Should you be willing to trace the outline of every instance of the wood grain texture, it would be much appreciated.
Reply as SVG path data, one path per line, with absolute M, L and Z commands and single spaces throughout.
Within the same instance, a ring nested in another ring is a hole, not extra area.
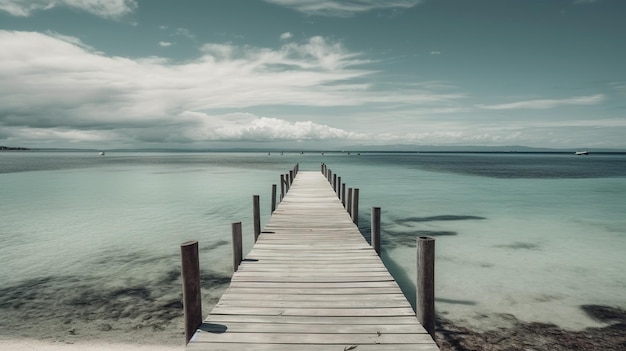
M 413 310 L 373 248 L 366 242 L 329 181 L 321 172 L 299 172 L 250 251 L 234 274 L 229 287 L 187 345 L 188 350 L 408 350 L 434 351 L 438 349 L 432 338 L 418 322 Z

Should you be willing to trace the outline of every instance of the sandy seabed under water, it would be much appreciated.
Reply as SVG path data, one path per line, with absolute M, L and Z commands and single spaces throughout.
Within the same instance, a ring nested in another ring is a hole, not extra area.
M 181 163 L 180 156 L 148 157 L 125 157 L 108 167 L 57 172 L 27 172 L 6 177 L 6 189 L 17 189 L 5 210 L 15 213 L 10 248 L 23 247 L 25 242 L 42 244 L 20 252 L 3 267 L 13 282 L 5 281 L 0 289 L 0 350 L 158 350 L 183 350 L 179 256 L 175 249 L 183 238 L 172 236 L 183 222 L 187 233 L 204 233 L 208 226 L 215 232 L 228 233 L 229 228 L 215 229 L 247 210 L 236 197 L 207 189 L 228 189 L 233 182 L 245 186 L 237 191 L 247 199 L 262 181 L 257 170 L 259 157 L 245 158 L 237 168 L 204 168 L 199 165 L 213 159 L 190 157 Z M 518 310 L 493 308 L 461 319 L 458 315 L 441 313 L 436 338 L 442 350 L 626 350 L 626 315 L 623 297 L 622 245 L 623 219 L 609 215 L 623 213 L 623 184 L 620 178 L 576 179 L 540 179 L 527 172 L 528 178 L 519 178 L 519 170 L 568 172 L 582 160 L 564 161 L 554 156 L 533 156 L 531 163 L 507 156 L 418 156 L 420 162 L 436 168 L 436 173 L 413 169 L 414 158 L 399 156 L 381 164 L 394 167 L 380 167 L 374 161 L 366 168 L 350 163 L 340 172 L 346 180 L 355 179 L 367 192 L 362 193 L 364 204 L 372 201 L 397 217 L 386 221 L 386 246 L 405 247 L 415 243 L 415 234 L 438 236 L 438 247 L 445 248 L 439 267 L 448 267 L 462 277 L 511 275 L 512 257 L 524 261 L 527 273 L 546 273 L 545 266 L 559 279 L 549 279 L 547 273 L 538 286 L 568 287 L 569 291 L 548 291 L 539 295 L 541 305 L 568 306 L 577 313 L 532 319 Z M 203 289 L 209 288 L 207 310 L 215 303 L 229 280 L 230 261 L 228 241 L 218 236 L 203 239 L 203 265 L 214 270 L 203 276 Z M 584 174 L 624 168 L 612 158 L 599 167 L 574 167 Z M 85 257 L 70 259 L 55 249 L 69 242 L 76 243 Z M 448 305 L 466 307 L 467 291 L 463 296 L 441 295 Z M 529 296 L 523 284 L 504 284 L 512 296 Z M 492 260 L 481 259 L 467 264 L 467 252 L 494 253 Z M 137 234 L 146 231 L 151 242 L 162 244 L 145 252 L 137 246 L 148 237 Z M 476 293 L 492 297 L 482 283 L 465 285 Z M 575 329 L 567 325 L 584 319 L 587 314 L 592 321 Z M 419 183 L 419 207 L 409 189 Z M 607 287 L 600 297 L 586 285 Z M 598 254 L 589 255 L 591 231 Z M 129 167 L 126 162 L 144 162 L 147 168 Z M 63 228 L 63 235 L 49 234 L 49 228 Z M 503 161 L 518 160 L 511 164 L 503 176 Z M 41 278 L 38 268 L 55 267 Z M 398 203 L 409 203 L 411 210 L 404 212 Z M 395 180 L 380 185 L 374 180 L 383 178 Z M 208 178 L 224 182 L 205 186 Z M 403 168 L 395 164 L 404 160 L 412 165 Z M 27 255 L 21 252 L 37 252 L 46 256 Z M 110 200 L 96 205 L 93 198 Z M 528 262 L 544 263 L 529 269 Z M 52 247 L 49 238 L 61 239 Z M 577 279 L 587 285 L 568 284 Z M 483 305 L 493 307 L 495 302 L 487 300 Z M 29 269 L 16 274 L 15 267 Z M 242 173 L 239 167 L 256 171 Z M 246 176 L 254 172 L 254 182 Z M 523 228 L 523 236 L 513 228 Z M 48 202 L 33 201 L 42 199 L 55 199 Z M 535 207 L 547 209 L 539 214 Z M 510 302 L 499 298 L 500 305 Z M 616 177 L 626 177 L 620 170 Z M 464 267 L 468 274 L 458 274 Z M 489 325 L 489 330 L 475 324 Z M 60 164 L 55 157 L 53 168 Z M 585 158 L 595 162 L 602 158 Z M 460 286 L 454 280 L 449 286 Z M 590 299 L 579 298 L 586 293 Z
M 581 330 L 565 330 L 553 324 L 534 322 L 523 322 L 509 314 L 502 314 L 494 317 L 499 320 L 499 327 L 494 329 L 479 331 L 464 326 L 460 323 L 455 323 L 439 316 L 436 323 L 436 341 L 442 351 L 537 351 L 541 350 L 552 351 L 568 351 L 572 350 L 591 351 L 621 351 L 626 350 L 626 311 L 620 308 L 596 305 L 586 305 L 581 307 L 588 315 L 599 322 L 608 323 L 603 327 L 592 327 Z
M 520 321 L 512 315 L 503 315 L 493 316 L 498 322 L 499 328 L 479 331 L 439 316 L 436 325 L 436 341 L 442 351 L 537 351 L 541 350 L 558 351 L 580 350 L 585 351 L 626 351 L 626 310 L 596 305 L 588 305 L 583 308 L 589 315 L 601 322 L 608 323 L 606 327 L 597 327 L 574 331 L 565 330 L 553 324 Z M 97 350 L 108 351 L 167 351 L 184 350 L 183 344 L 173 344 L 174 338 L 162 339 L 167 333 L 147 333 L 139 330 L 138 332 L 117 334 L 118 342 L 111 339 L 102 339 L 86 340 L 70 333 L 64 339 L 52 338 L 48 340 L 20 339 L 13 339 L 5 335 L 0 338 L 0 350 L 23 351 L 93 351 Z M 129 340 L 130 335 L 136 336 L 133 342 Z

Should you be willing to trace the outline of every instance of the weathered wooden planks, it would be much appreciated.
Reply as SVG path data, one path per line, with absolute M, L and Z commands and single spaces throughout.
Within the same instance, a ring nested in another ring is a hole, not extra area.
M 190 350 L 408 350 L 434 351 L 438 349 L 431 337 L 418 322 L 410 305 L 374 250 L 367 244 L 322 173 L 300 172 L 259 236 L 257 242 L 233 275 L 230 286 L 186 347 Z

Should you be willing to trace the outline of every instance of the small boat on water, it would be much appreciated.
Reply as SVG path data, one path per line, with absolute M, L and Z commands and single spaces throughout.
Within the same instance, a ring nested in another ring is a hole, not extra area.
M 105 152 L 103 151 L 101 152 L 99 152 L 100 157 L 101 156 L 104 156 L 105 154 Z
M 588 155 L 588 151 L 586 150 L 584 151 L 579 151 L 575 152 L 575 155 Z

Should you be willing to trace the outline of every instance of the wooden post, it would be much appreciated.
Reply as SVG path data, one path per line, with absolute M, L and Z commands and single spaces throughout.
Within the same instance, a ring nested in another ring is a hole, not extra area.
M 281 202 L 285 195 L 285 183 L 284 176 L 282 173 L 280 177 L 281 193 L 280 198 Z
M 372 207 L 371 224 L 371 246 L 375 249 L 376 253 L 380 256 L 381 248 L 381 207 Z
M 337 195 L 340 200 L 341 198 L 341 183 L 342 179 L 343 178 L 339 177 L 337 179 L 337 185 L 335 190 Z
M 261 231 L 260 220 L 260 199 L 259 195 L 253 195 L 253 210 L 254 232 L 254 240 L 255 244 Z
M 285 180 L 286 192 L 288 192 L 290 187 L 289 174 L 287 174 L 289 173 L 285 174 Z
M 434 338 L 435 316 L 435 298 L 434 277 L 435 273 L 434 269 L 435 251 L 435 239 L 431 237 L 417 237 L 417 289 L 416 314 L 419 321 L 429 334 Z
M 352 188 L 348 188 L 348 195 L 346 203 L 347 203 L 347 211 L 352 219 L 352 202 L 353 190 Z
M 333 178 L 332 183 L 333 190 L 336 194 L 337 190 L 337 175 L 335 174 L 333 174 Z
M 342 203 L 345 209 L 346 207 L 346 183 L 342 184 L 342 188 L 341 193 L 342 193 L 341 197 Z
M 359 206 L 359 189 L 355 188 L 352 195 L 353 198 L 352 203 L 353 201 L 352 208 L 352 218 L 354 223 L 358 226 L 358 218 L 359 212 L 358 214 Z
M 273 213 L 275 211 L 276 207 L 276 201 L 277 185 L 275 184 L 272 185 L 271 200 L 271 213 Z
M 233 254 L 233 271 L 236 272 L 238 268 L 242 261 L 243 254 L 242 243 L 242 225 L 241 221 L 236 223 L 232 223 L 232 232 Z
M 183 287 L 183 303 L 185 331 L 185 341 L 187 345 L 197 329 L 202 325 L 202 317 L 201 294 L 198 246 L 198 241 L 191 241 L 181 244 L 182 273 Z
M 294 172 L 295 171 L 291 170 L 289 172 L 289 184 L 291 185 L 293 183 L 294 179 Z

